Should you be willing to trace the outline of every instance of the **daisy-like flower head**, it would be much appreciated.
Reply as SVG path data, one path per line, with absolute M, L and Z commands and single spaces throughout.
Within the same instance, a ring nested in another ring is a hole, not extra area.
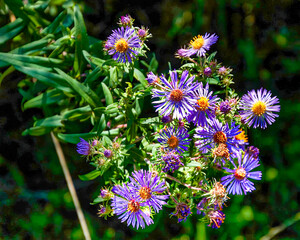
M 105 49 L 108 49 L 108 54 L 113 56 L 112 58 L 118 62 L 122 62 L 124 63 L 127 61 L 131 63 L 132 59 L 136 58 L 136 55 L 138 55 L 137 49 L 141 48 L 140 40 L 138 36 L 135 34 L 135 30 L 133 28 L 127 27 L 126 28 L 122 27 L 115 30 L 113 30 L 113 32 L 108 38 L 105 45 Z
M 227 192 L 230 194 L 234 194 L 241 195 L 244 193 L 246 196 L 247 192 L 251 192 L 255 189 L 254 184 L 248 179 L 250 178 L 256 180 L 261 180 L 262 175 L 261 171 L 257 171 L 251 172 L 252 170 L 260 165 L 259 163 L 259 159 L 258 158 L 256 159 L 252 156 L 247 153 L 245 153 L 243 157 L 241 152 L 237 152 L 236 154 L 238 161 L 238 165 L 235 164 L 234 161 L 231 161 L 234 167 L 234 169 L 229 169 L 224 167 L 223 169 L 230 174 L 226 176 L 221 178 L 221 181 L 224 186 L 227 187 Z
M 205 36 L 199 35 L 198 36 L 193 38 L 190 42 L 189 48 L 184 52 L 184 56 L 187 57 L 189 57 L 196 54 L 198 57 L 205 56 L 206 50 L 207 52 L 210 48 L 212 44 L 216 43 L 217 39 L 218 41 L 218 36 L 215 34 L 210 35 L 212 34 L 205 33 Z
M 131 181 L 130 186 L 132 190 L 138 193 L 140 201 L 145 202 L 148 206 L 153 208 L 155 212 L 159 212 L 162 208 L 162 205 L 167 204 L 165 201 L 169 198 L 169 195 L 161 195 L 166 189 L 165 181 L 161 181 L 159 176 L 155 175 L 154 177 L 152 173 L 152 172 L 147 171 L 143 170 L 139 170 L 132 173 L 133 179 L 131 176 L 130 179 Z
M 226 144 L 227 147 L 230 153 L 232 153 L 239 150 L 238 144 L 239 142 L 234 137 L 240 133 L 239 127 L 240 128 L 237 124 L 237 127 L 233 121 L 229 127 L 228 123 L 224 124 L 224 125 L 216 119 L 211 119 L 213 120 L 208 120 L 208 125 L 205 127 L 199 127 L 196 129 L 196 133 L 193 137 L 201 139 L 197 141 L 196 140 L 195 144 L 198 149 L 204 153 L 208 153 L 210 149 L 212 149 L 216 147 L 220 144 Z
M 80 141 L 81 142 L 77 143 L 77 152 L 80 154 L 88 156 L 90 153 L 91 147 L 89 143 L 85 140 L 81 138 L 80 137 Z
M 187 217 L 191 214 L 191 210 L 189 206 L 187 204 L 183 203 L 178 203 L 176 206 L 176 211 L 175 213 L 171 213 L 171 215 L 174 215 L 178 217 L 178 222 L 181 222 L 182 220 L 186 221 Z
M 209 217 L 210 223 L 211 224 L 207 225 L 213 228 L 220 228 L 221 224 L 224 223 L 225 218 L 225 214 L 222 211 L 218 210 L 214 210 L 210 211 L 207 215 Z
M 254 128 L 259 127 L 265 129 L 267 126 L 267 122 L 270 126 L 275 120 L 275 117 L 278 117 L 278 115 L 272 112 L 279 112 L 280 110 L 279 99 L 275 96 L 271 98 L 271 92 L 262 88 L 256 91 L 254 90 L 250 91 L 241 98 L 240 105 L 241 110 L 240 114 L 242 118 L 248 125 L 250 127 L 253 125 Z
M 125 184 L 122 186 L 114 186 L 112 190 L 115 194 L 111 204 L 113 210 L 116 215 L 118 215 L 122 222 L 127 221 L 127 226 L 131 225 L 137 228 L 137 230 L 140 226 L 145 229 L 145 222 L 147 226 L 148 225 L 153 224 L 153 220 L 152 220 L 147 212 L 149 208 L 146 202 L 141 202 L 139 196 L 131 189 Z
M 182 72 L 181 78 L 182 79 L 178 80 L 177 71 L 170 72 L 171 82 L 167 81 L 163 76 L 160 78 L 162 84 L 157 84 L 161 89 L 152 89 L 153 94 L 151 98 L 161 98 L 158 100 L 153 102 L 154 106 L 159 113 L 164 116 L 168 115 L 172 115 L 174 119 L 182 119 L 186 117 L 189 112 L 193 110 L 193 106 L 196 101 L 192 95 L 195 90 L 199 87 L 199 84 L 194 82 L 194 76 L 188 78 L 189 72 L 186 70 Z
M 180 160 L 181 156 L 176 153 L 175 151 L 171 151 L 162 156 L 162 160 L 164 161 L 165 165 L 163 169 L 161 169 L 165 172 L 170 172 L 174 173 L 175 170 L 179 169 L 179 167 L 184 165 Z
M 202 126 L 206 126 L 207 124 L 207 119 L 211 119 L 215 118 L 214 110 L 216 102 L 219 98 L 216 96 L 212 96 L 213 92 L 211 90 L 209 93 L 209 84 L 207 83 L 204 89 L 203 85 L 201 81 L 199 88 L 195 91 L 193 96 L 196 100 L 196 104 L 194 104 L 194 106 L 193 111 L 191 111 L 187 118 L 189 122 L 193 122 L 195 125 Z
M 162 132 L 161 131 L 158 139 L 157 139 L 160 143 L 164 144 L 166 148 L 172 151 L 173 150 L 174 150 L 181 153 L 188 150 L 188 146 L 191 140 L 187 138 L 189 137 L 189 135 L 187 130 L 184 128 L 180 128 L 170 127 L 168 128 L 164 128 Z

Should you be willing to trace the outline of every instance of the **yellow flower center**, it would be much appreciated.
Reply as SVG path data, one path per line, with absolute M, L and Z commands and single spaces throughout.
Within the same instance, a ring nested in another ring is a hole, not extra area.
M 241 180 L 245 178 L 246 174 L 246 172 L 244 168 L 237 168 L 235 171 L 234 175 L 237 180 Z
M 123 38 L 119 39 L 115 44 L 115 47 L 116 51 L 122 53 L 126 52 L 129 47 L 128 42 Z
M 179 143 L 178 137 L 177 139 L 175 136 L 172 136 L 168 139 L 167 144 L 168 144 L 170 148 L 174 149 L 174 148 L 178 147 Z
M 254 105 L 253 103 L 252 110 L 252 111 L 255 115 L 260 116 L 266 112 L 266 104 L 264 102 L 260 101 L 256 102 Z
M 241 131 L 242 132 L 235 136 L 236 141 L 237 140 L 243 140 L 244 142 L 248 142 L 248 139 L 247 134 L 246 136 L 244 131 L 240 129 Z
M 180 102 L 183 98 L 183 94 L 181 90 L 179 89 L 174 89 L 170 94 L 170 99 L 175 102 Z
M 144 200 L 150 199 L 151 197 L 151 189 L 147 187 L 142 187 L 139 191 L 140 197 Z
M 226 143 L 227 139 L 226 134 L 221 131 L 219 131 L 215 133 L 213 137 L 215 143 L 219 144 L 222 143 Z
M 192 38 L 194 39 L 190 41 L 190 43 L 194 49 L 200 49 L 204 44 L 204 40 L 202 36 L 201 35 L 197 35 L 199 36 Z
M 136 212 L 139 211 L 140 207 L 140 206 L 139 202 L 138 202 L 134 200 L 130 200 L 128 204 L 128 208 L 127 209 L 132 212 Z
M 209 105 L 208 98 L 204 97 L 201 97 L 201 98 L 197 100 L 197 104 L 200 106 L 196 108 L 200 110 L 200 111 L 204 111 L 208 109 Z

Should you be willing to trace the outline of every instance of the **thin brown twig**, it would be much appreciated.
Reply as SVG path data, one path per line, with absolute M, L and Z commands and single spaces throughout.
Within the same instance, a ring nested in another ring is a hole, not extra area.
M 82 230 L 86 240 L 91 240 L 90 234 L 87 225 L 84 215 L 81 208 L 73 182 L 67 165 L 66 162 L 61 146 L 59 142 L 53 133 L 52 131 L 51 133 L 51 137 L 55 147 L 61 166 L 63 170 L 64 174 L 68 187 L 70 193 L 72 197 L 75 207 L 78 217 Z
M 298 212 L 295 216 L 289 219 L 288 219 L 281 224 L 281 225 L 274 227 L 270 229 L 267 235 L 266 235 L 259 239 L 261 240 L 269 240 L 273 238 L 277 235 L 282 232 L 287 228 L 294 224 L 298 221 L 300 221 L 300 212 Z

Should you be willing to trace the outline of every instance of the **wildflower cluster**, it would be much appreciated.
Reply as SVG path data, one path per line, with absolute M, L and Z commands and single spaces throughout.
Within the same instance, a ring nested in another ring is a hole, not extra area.
M 260 166 L 259 149 L 249 145 L 247 133 L 251 127 L 264 129 L 274 122 L 280 109 L 278 98 L 265 89 L 252 90 L 241 97 L 229 86 L 233 84 L 232 69 L 224 66 L 215 59 L 216 51 L 208 56 L 208 52 L 218 39 L 218 35 L 206 33 L 193 38 L 187 47 L 179 49 L 174 55 L 182 61 L 182 66 L 165 74 L 159 75 L 149 70 L 146 78 L 148 85 L 143 89 L 139 85 L 133 90 L 132 83 L 128 83 L 128 88 L 121 94 L 116 116 L 122 113 L 126 122 L 125 128 L 113 142 L 108 136 L 89 142 L 81 139 L 77 146 L 78 153 L 86 156 L 92 165 L 96 167 L 96 175 L 103 175 L 110 168 L 110 175 L 105 182 L 110 185 L 107 189 L 102 189 L 98 198 L 94 199 L 94 204 L 100 204 L 99 216 L 117 215 L 120 220 L 137 229 L 153 224 L 153 216 L 160 211 L 164 205 L 175 210 L 169 216 L 176 216 L 179 222 L 184 221 L 192 214 L 198 215 L 199 219 L 213 228 L 219 228 L 225 219 L 224 207 L 229 195 L 245 195 L 255 190 L 254 180 L 261 180 L 262 172 L 255 169 Z M 139 56 L 144 56 L 147 49 L 145 42 L 150 35 L 148 29 L 134 27 L 132 18 L 127 14 L 119 20 L 120 27 L 110 35 L 104 45 L 104 50 L 122 67 L 127 66 L 130 73 L 138 74 L 136 69 L 130 69 Z M 139 99 L 148 95 L 152 96 L 152 103 L 159 117 L 139 118 L 136 112 L 140 110 Z M 139 130 L 142 136 L 138 136 Z

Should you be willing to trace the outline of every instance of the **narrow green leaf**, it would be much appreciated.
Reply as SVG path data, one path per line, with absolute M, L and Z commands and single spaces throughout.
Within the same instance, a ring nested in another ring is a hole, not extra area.
M 185 166 L 190 167 L 202 167 L 204 166 L 200 163 L 195 161 L 192 161 Z
M 55 127 L 62 127 L 63 125 L 61 121 L 62 120 L 62 116 L 58 115 L 54 115 L 56 116 L 47 117 L 49 118 L 41 119 L 39 120 L 34 123 L 34 127 L 50 127 L 48 128 Z
M 56 74 L 46 71 L 39 66 L 37 65 L 32 64 L 28 64 L 28 65 L 33 67 L 14 66 L 17 70 L 33 77 L 45 84 L 52 87 L 56 88 L 65 92 L 72 93 L 73 91 L 68 85 L 70 84 L 66 83 L 65 79 L 60 76 L 61 75 Z
M 66 97 L 62 92 L 55 89 L 52 89 L 37 96 L 31 99 L 24 103 L 24 110 L 31 108 L 40 108 L 50 104 L 57 103 Z
M 134 69 L 134 79 L 135 77 L 138 81 L 142 82 L 141 83 L 144 87 L 147 86 L 147 80 L 146 82 L 145 77 L 143 73 L 139 70 L 135 68 Z
M 50 41 L 54 39 L 54 35 L 50 34 L 43 38 L 29 43 L 17 48 L 16 48 L 9 52 L 15 54 L 25 54 L 34 53 L 34 52 L 42 50 L 45 47 L 50 43 Z
M 1 85 L 1 84 L 4 78 L 10 74 L 11 73 L 15 71 L 15 68 L 12 66 L 9 67 L 9 68 L 5 70 L 5 71 L 0 77 L 0 87 Z
M 98 197 L 95 199 L 94 200 L 91 204 L 91 205 L 100 204 L 98 203 L 103 202 L 107 200 L 100 197 Z
M 44 29 L 43 28 L 42 34 L 51 34 L 49 33 L 53 34 L 57 33 L 57 32 L 59 29 L 60 23 L 61 25 L 63 21 L 67 15 L 67 11 L 65 10 L 59 14 L 51 24 Z
M 116 128 L 118 129 L 114 129 L 106 131 L 102 131 L 100 135 L 103 136 L 115 136 L 119 135 L 120 131 L 120 129 Z
M 86 181 L 92 180 L 98 177 L 99 175 L 100 177 L 101 172 L 102 171 L 100 171 L 96 169 L 96 170 L 93 171 L 83 175 L 81 175 L 77 176 L 81 179 L 79 180 Z
M 118 84 L 118 80 L 117 69 L 116 67 L 113 67 L 109 69 L 109 81 L 110 79 L 109 83 L 111 84 L 109 84 L 112 88 L 112 86 L 116 86 Z
M 156 71 L 158 67 L 158 60 L 157 62 L 156 57 L 154 53 L 153 52 L 153 56 L 150 62 L 148 70 L 150 73 L 150 71 L 155 72 L 156 72 Z
M 5 26 L 1 28 L 0 29 L 0 44 L 2 44 L 18 35 L 23 29 L 25 26 L 26 25 L 24 21 L 20 18 L 19 18 L 14 21 L 15 22 L 10 23 Z
M 78 74 L 80 74 L 81 70 L 84 66 L 84 61 L 85 63 L 84 57 L 82 52 L 83 50 L 87 50 L 89 45 L 87 32 L 86 29 L 83 17 L 77 4 L 74 8 L 74 17 L 75 37 L 75 54 L 74 67 L 74 71 Z
M 113 103 L 113 98 L 111 93 L 109 89 L 106 85 L 105 83 L 101 82 L 101 84 L 103 89 L 104 97 L 105 95 L 106 104 L 109 105 Z
M 90 106 L 89 105 L 87 106 L 78 108 L 67 111 L 62 114 L 64 120 L 68 120 L 72 121 L 80 119 L 83 119 L 89 116 L 89 114 L 90 116 L 92 111 Z
M 72 87 L 74 90 L 76 92 L 89 104 L 93 107 L 95 107 L 97 106 L 96 102 L 101 103 L 101 101 L 94 92 L 90 89 L 86 87 L 86 86 L 79 82 L 75 79 L 71 77 L 67 74 L 61 70 L 57 68 L 54 69 L 65 79 L 65 81 L 69 83 L 70 87 Z
M 30 135 L 35 136 L 40 136 L 50 132 L 51 130 L 51 128 L 49 128 L 41 126 L 35 126 L 37 127 L 32 127 L 22 132 L 22 136 Z
M 217 79 L 212 78 L 208 78 L 207 81 L 209 84 L 217 85 L 219 82 Z
M 0 60 L 6 62 L 11 63 L 9 64 L 15 65 L 24 66 L 25 63 L 30 63 L 35 64 L 40 66 L 49 67 L 58 67 L 65 66 L 67 62 L 63 60 L 59 59 L 42 57 L 38 56 L 30 56 L 17 54 L 5 53 L 0 53 Z
M 89 74 L 88 75 L 84 82 L 84 83 L 89 84 L 90 84 L 97 80 L 101 76 L 102 72 L 103 71 L 99 68 L 101 67 L 97 67 Z
M 207 59 L 208 62 L 212 61 L 215 56 L 217 53 L 217 51 L 213 52 L 212 55 L 211 53 Z
M 102 133 L 102 132 L 106 127 L 106 121 L 105 114 L 102 114 L 98 124 L 97 133 L 98 135 Z
M 80 140 L 80 138 L 89 139 L 94 137 L 97 136 L 97 132 L 91 132 L 89 133 L 84 133 L 70 134 L 66 134 L 58 133 L 57 136 L 59 139 L 65 142 L 71 143 L 73 144 L 77 144 Z

